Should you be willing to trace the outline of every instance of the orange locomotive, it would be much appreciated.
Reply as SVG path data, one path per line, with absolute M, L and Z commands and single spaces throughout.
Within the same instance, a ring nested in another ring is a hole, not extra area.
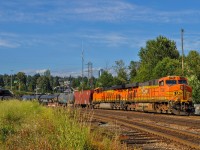
M 124 86 L 118 86 L 112 87 L 108 89 L 104 89 L 98 88 L 94 90 L 92 103 L 94 108 L 120 109 L 131 110 L 150 112 L 167 113 L 171 113 L 179 115 L 186 115 L 191 113 L 194 109 L 192 102 L 192 89 L 187 83 L 187 79 L 183 77 L 177 76 L 167 76 L 169 77 L 164 77 L 158 80 L 154 80 L 142 83 L 138 83 L 128 84 Z

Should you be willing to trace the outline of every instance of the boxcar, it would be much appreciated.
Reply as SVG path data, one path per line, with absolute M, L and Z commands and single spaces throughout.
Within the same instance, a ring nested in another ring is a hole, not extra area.
M 75 100 L 74 104 L 76 108 L 78 106 L 85 107 L 89 107 L 91 105 L 93 97 L 93 90 L 86 90 L 82 91 L 75 91 L 74 94 Z

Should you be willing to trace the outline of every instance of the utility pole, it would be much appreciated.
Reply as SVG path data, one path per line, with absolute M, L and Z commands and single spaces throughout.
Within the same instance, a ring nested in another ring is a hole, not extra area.
M 82 44 L 82 84 L 81 82 L 82 86 L 82 93 L 83 91 L 83 79 L 84 73 L 83 75 L 84 67 L 84 54 L 83 45 L 83 41 Z
M 182 53 L 182 74 L 184 77 L 184 54 L 183 43 L 183 39 L 184 29 L 181 29 L 181 39 Z

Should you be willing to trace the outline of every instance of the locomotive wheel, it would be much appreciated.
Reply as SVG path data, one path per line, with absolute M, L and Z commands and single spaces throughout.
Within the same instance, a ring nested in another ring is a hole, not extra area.
M 128 103 L 127 110 L 132 111 L 134 111 L 136 106 L 134 105 L 136 104 L 129 104 Z

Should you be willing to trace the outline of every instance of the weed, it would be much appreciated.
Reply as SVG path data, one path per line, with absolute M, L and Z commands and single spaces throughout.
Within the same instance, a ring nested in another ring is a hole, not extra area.
M 12 101 L 6 101 L 0 102 L 0 149 L 11 150 L 27 150 L 31 149 L 38 150 L 42 149 L 47 150 L 108 150 L 112 150 L 115 146 L 115 149 L 122 149 L 119 140 L 118 142 L 116 136 L 112 138 L 103 135 L 101 131 L 97 130 L 91 133 L 91 129 L 90 123 L 93 115 L 81 114 L 80 110 L 73 110 L 66 108 L 48 108 L 40 105 L 36 102 L 23 102 L 15 100 Z

